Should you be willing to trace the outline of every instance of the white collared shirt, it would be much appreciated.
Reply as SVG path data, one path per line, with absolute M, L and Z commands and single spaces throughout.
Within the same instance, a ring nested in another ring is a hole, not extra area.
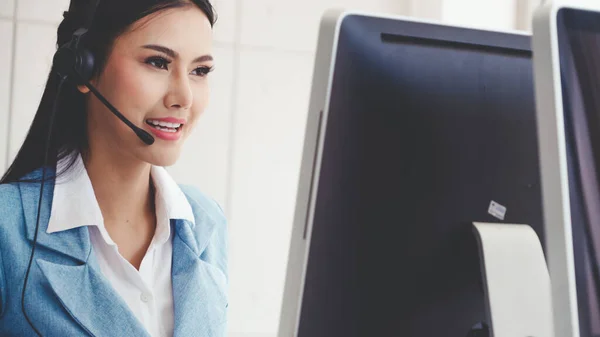
M 177 184 L 163 167 L 152 166 L 151 175 L 156 190 L 155 205 L 157 222 L 155 234 L 138 270 L 129 263 L 119 252 L 117 246 L 108 233 L 104 225 L 103 217 L 82 159 L 78 156 L 76 163 L 66 180 L 60 178 L 55 185 L 50 219 L 47 232 L 51 233 L 88 225 L 92 247 L 95 252 L 102 273 L 149 333 L 153 337 L 172 336 L 174 327 L 171 271 L 172 245 L 172 231 L 169 219 L 185 219 L 193 223 L 194 219 L 192 209 L 187 199 Z

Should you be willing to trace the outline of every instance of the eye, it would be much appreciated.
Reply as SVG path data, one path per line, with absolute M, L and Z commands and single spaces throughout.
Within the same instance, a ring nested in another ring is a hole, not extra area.
M 161 57 L 155 56 L 157 57 L 151 57 L 147 59 L 146 59 L 145 63 L 149 64 L 160 69 L 163 69 L 168 70 L 167 65 L 171 63 L 171 62 L 162 57 Z
M 195 75 L 202 77 L 206 76 L 207 75 L 211 72 L 213 71 L 214 67 L 202 66 L 197 68 L 192 72 Z

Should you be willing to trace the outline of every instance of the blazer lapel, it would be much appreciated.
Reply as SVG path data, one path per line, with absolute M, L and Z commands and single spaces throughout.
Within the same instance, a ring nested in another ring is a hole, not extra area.
M 226 279 L 224 274 L 216 267 L 202 260 L 200 256 L 207 243 L 214 225 L 209 222 L 203 223 L 203 229 L 197 229 L 195 236 L 191 223 L 185 220 L 173 220 L 172 222 L 175 226 L 175 234 L 173 240 L 172 283 L 174 300 L 175 328 L 174 337 L 195 336 L 224 336 L 226 325 L 226 317 L 225 313 L 227 305 L 226 290 Z M 205 231 L 199 235 L 198 231 Z
M 149 336 L 149 335 L 121 298 L 103 276 L 92 249 L 87 227 L 80 227 L 50 234 L 46 233 L 50 215 L 54 184 L 46 181 L 44 188 L 37 241 L 38 248 L 43 247 L 75 259 L 78 263 L 62 264 L 56 263 L 40 258 L 40 253 L 36 253 L 35 262 L 32 268 L 38 266 L 43 276 L 62 305 L 77 323 L 93 336 Z M 36 227 L 40 183 L 19 183 L 25 216 L 26 236 L 33 243 Z M 33 282 L 29 287 L 37 287 Z
M 88 264 L 73 266 L 58 264 L 38 259 L 37 263 L 60 302 L 77 323 L 93 336 L 150 336 L 145 329 L 129 309 L 121 298 L 115 293 L 113 289 L 105 280 L 96 268 Z

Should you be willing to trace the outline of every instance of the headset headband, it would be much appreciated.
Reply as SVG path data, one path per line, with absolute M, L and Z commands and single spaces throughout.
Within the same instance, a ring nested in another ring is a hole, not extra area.
M 84 25 L 81 26 L 87 30 L 91 29 L 95 16 L 96 11 L 99 4 L 100 0 L 71 0 L 71 2 L 68 11 L 63 13 L 63 18 L 67 18 L 70 16 L 79 15 L 83 16 L 84 20 Z M 84 6 L 83 13 L 78 13 L 82 10 L 77 10 L 78 5 L 77 7 L 76 3 L 79 3 L 79 1 L 89 1 L 92 3 L 88 6 Z

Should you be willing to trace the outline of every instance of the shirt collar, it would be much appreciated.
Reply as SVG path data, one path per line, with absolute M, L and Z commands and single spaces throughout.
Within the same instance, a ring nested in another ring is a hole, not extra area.
M 104 221 L 90 180 L 80 155 L 77 155 L 75 163 L 66 179 L 59 178 L 55 183 L 50 217 L 46 233 L 52 233 L 71 229 L 83 226 L 96 226 L 104 230 Z M 174 180 L 163 167 L 152 166 L 151 175 L 156 191 L 156 209 L 167 219 L 183 219 L 195 223 L 192 209 L 185 195 Z M 157 230 L 160 225 L 161 217 L 157 215 Z M 57 168 L 61 168 L 65 161 L 58 163 Z

